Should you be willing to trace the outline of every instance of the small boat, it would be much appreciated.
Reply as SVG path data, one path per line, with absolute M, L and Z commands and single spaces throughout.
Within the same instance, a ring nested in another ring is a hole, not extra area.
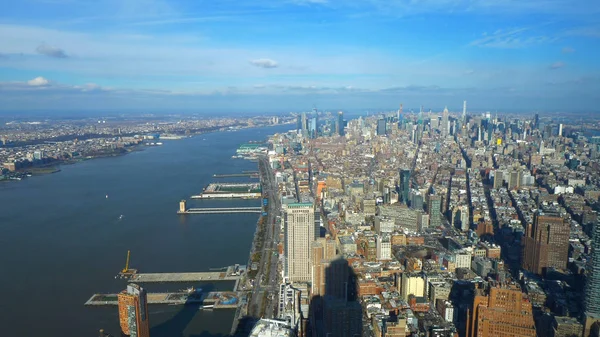
M 124 215 L 120 215 L 119 218 L 119 220 L 123 219 Z
M 107 193 L 106 198 L 107 200 L 109 197 Z

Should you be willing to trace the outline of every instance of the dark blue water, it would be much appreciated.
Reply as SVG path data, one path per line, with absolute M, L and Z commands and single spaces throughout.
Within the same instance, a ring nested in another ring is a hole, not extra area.
M 0 184 L 0 336 L 14 337 L 33 336 L 96 336 L 100 327 L 115 335 L 119 333 L 116 307 L 89 308 L 82 305 L 94 293 L 115 293 L 125 288 L 125 281 L 113 278 L 124 266 L 127 250 L 131 250 L 131 267 L 144 272 L 171 272 L 204 271 L 237 263 L 246 264 L 257 219 L 257 214 L 197 215 L 180 216 L 176 214 L 179 200 L 200 192 L 205 185 L 213 181 L 213 173 L 238 173 L 245 170 L 257 170 L 257 163 L 231 158 L 239 144 L 251 140 L 264 140 L 268 135 L 290 129 L 284 126 L 203 135 L 178 141 L 165 141 L 163 146 L 153 147 L 121 157 L 91 160 L 73 165 L 64 165 L 60 173 Z M 153 337 L 192 336 L 218 336 L 229 332 L 234 311 L 230 310 L 188 311 L 176 306 L 150 306 L 150 317 Z M 191 206 L 203 207 L 260 206 L 259 200 L 211 201 L 188 201 Z M 178 290 L 188 285 L 165 284 L 148 286 L 149 291 Z M 231 283 L 198 285 L 205 289 L 230 289 Z

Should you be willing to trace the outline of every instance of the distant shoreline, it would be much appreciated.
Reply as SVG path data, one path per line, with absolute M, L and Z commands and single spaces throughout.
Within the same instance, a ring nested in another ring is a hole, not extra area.
M 152 147 L 145 145 L 147 143 L 141 142 L 141 143 L 123 149 L 125 151 L 120 152 L 101 154 L 89 156 L 83 156 L 76 158 L 61 160 L 56 161 L 42 166 L 20 169 L 14 172 L 9 172 L 15 177 L 20 177 L 17 179 L 10 177 L 0 180 L 2 182 L 20 181 L 23 179 L 28 177 L 28 173 L 31 173 L 31 176 L 40 176 L 57 173 L 62 171 L 60 167 L 62 165 L 73 165 L 82 162 L 96 159 L 117 157 L 124 156 L 132 152 L 140 151 L 144 151 L 146 147 Z M 211 130 L 209 131 L 196 133 L 184 136 L 180 139 L 170 139 L 176 141 L 212 133 L 225 132 L 230 132 L 231 129 L 226 128 L 224 129 Z M 251 129 L 256 128 L 277 126 L 286 125 L 284 124 L 270 124 L 268 125 L 263 125 L 245 126 L 235 130 Z

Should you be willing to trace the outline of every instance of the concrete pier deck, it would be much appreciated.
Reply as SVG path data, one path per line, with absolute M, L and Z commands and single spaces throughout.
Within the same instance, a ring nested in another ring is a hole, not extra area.
M 167 304 L 176 305 L 193 304 L 214 305 L 214 308 L 222 308 L 227 309 L 236 308 L 239 302 L 239 297 L 238 293 L 226 291 L 222 292 L 194 293 L 190 294 L 186 292 L 166 293 L 147 293 L 148 304 Z M 90 298 L 84 305 L 89 306 L 97 306 L 118 305 L 118 301 L 117 294 L 93 294 Z
M 238 280 L 241 276 L 233 275 L 229 275 L 225 272 L 191 272 L 189 273 L 140 273 L 133 276 L 129 279 L 129 282 L 138 283 L 156 283 L 179 282 L 210 281 L 233 281 Z

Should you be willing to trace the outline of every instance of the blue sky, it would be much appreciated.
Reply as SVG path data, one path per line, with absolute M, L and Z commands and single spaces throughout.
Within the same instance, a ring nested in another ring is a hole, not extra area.
M 401 102 L 408 107 L 424 106 L 435 111 L 447 106 L 459 111 L 465 98 L 473 110 L 600 111 L 600 3 L 593 0 L 353 0 L 219 0 L 20 0 L 3 7 L 0 13 L 0 110 L 151 109 L 293 111 L 310 109 L 313 105 L 326 109 L 396 108 Z

